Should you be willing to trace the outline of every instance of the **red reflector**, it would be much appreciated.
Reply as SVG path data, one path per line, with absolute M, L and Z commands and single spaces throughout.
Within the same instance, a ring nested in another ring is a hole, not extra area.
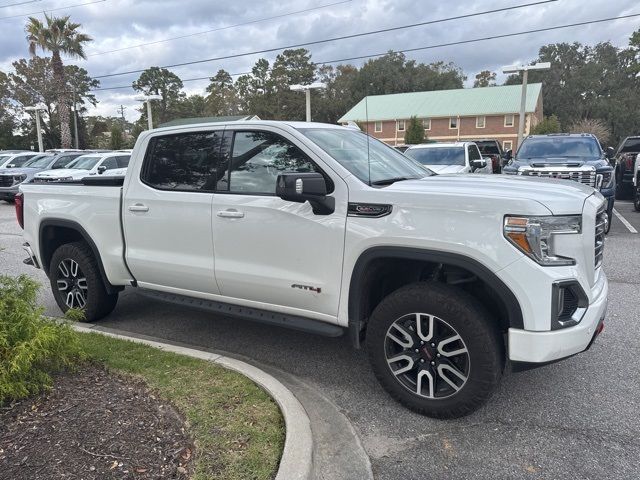
M 24 228 L 24 200 L 23 193 L 19 193 L 14 196 L 16 216 L 18 223 L 23 230 Z
M 605 327 L 604 322 L 603 322 L 599 324 L 596 330 L 596 335 L 597 335 L 601 334 Z

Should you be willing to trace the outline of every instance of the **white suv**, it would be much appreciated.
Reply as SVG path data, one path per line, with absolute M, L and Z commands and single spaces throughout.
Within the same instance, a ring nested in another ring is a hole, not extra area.
M 102 174 L 109 175 L 123 175 L 126 171 L 130 157 L 130 153 L 120 152 L 110 152 L 106 153 L 92 153 L 80 156 L 63 169 L 51 170 L 41 172 L 36 174 L 34 178 L 34 182 L 52 182 L 73 181 L 80 180 L 87 176 Z
M 432 143 L 413 145 L 406 150 L 404 154 L 417 161 L 432 171 L 439 174 L 460 173 L 493 173 L 492 163 L 490 158 L 483 158 L 477 145 L 472 142 L 453 142 L 451 143 Z

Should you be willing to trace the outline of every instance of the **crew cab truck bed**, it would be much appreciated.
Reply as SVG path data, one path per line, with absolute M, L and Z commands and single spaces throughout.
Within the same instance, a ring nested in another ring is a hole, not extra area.
M 260 121 L 173 127 L 144 132 L 137 140 L 125 179 L 84 179 L 81 184 L 23 185 L 15 206 L 32 263 L 45 269 L 60 309 L 82 308 L 88 321 L 98 320 L 113 310 L 119 290 L 129 285 L 182 305 L 328 335 L 348 332 L 355 347 L 366 346 L 374 373 L 392 396 L 413 410 L 442 419 L 469 414 L 491 396 L 507 363 L 529 365 L 557 360 L 586 350 L 601 329 L 606 309 L 607 281 L 601 263 L 606 225 L 606 201 L 595 189 L 578 183 L 518 177 L 433 175 L 391 148 L 353 129 L 322 124 Z

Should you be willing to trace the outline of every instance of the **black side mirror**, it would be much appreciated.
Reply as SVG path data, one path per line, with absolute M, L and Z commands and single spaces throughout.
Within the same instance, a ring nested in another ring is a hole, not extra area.
M 609 146 L 609 147 L 606 148 L 605 153 L 607 159 L 612 159 L 615 157 L 615 153 L 616 153 L 614 148 Z
M 309 201 L 315 214 L 322 215 L 332 214 L 335 210 L 335 198 L 327 196 L 327 184 L 323 175 L 319 173 L 284 173 L 277 176 L 276 191 L 276 195 L 284 200 L 293 202 L 302 203 Z
M 474 159 L 476 160 L 471 160 L 471 162 L 470 163 L 474 170 L 486 167 L 487 163 L 487 161 L 483 159 Z
M 107 169 L 107 167 L 103 165 L 102 165 L 97 168 L 98 175 L 99 174 L 103 174 Z
M 510 149 L 504 153 L 504 156 L 505 160 L 511 160 L 513 157 L 513 151 Z
M 15 166 L 15 164 L 10 164 L 5 167 L 7 168 L 14 168 Z

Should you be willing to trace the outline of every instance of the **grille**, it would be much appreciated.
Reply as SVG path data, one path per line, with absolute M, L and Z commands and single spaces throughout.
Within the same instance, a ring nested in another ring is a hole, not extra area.
M 594 256 L 595 268 L 600 267 L 602 263 L 605 240 L 605 233 L 608 219 L 605 207 L 605 203 L 598 209 L 596 217 L 595 233 Z
M 519 174 L 526 176 L 532 176 L 542 178 L 550 178 L 572 180 L 595 188 L 596 184 L 596 174 L 595 170 L 550 170 L 524 170 Z
M 0 187 L 10 187 L 14 185 L 13 176 L 11 175 L 0 175 Z

